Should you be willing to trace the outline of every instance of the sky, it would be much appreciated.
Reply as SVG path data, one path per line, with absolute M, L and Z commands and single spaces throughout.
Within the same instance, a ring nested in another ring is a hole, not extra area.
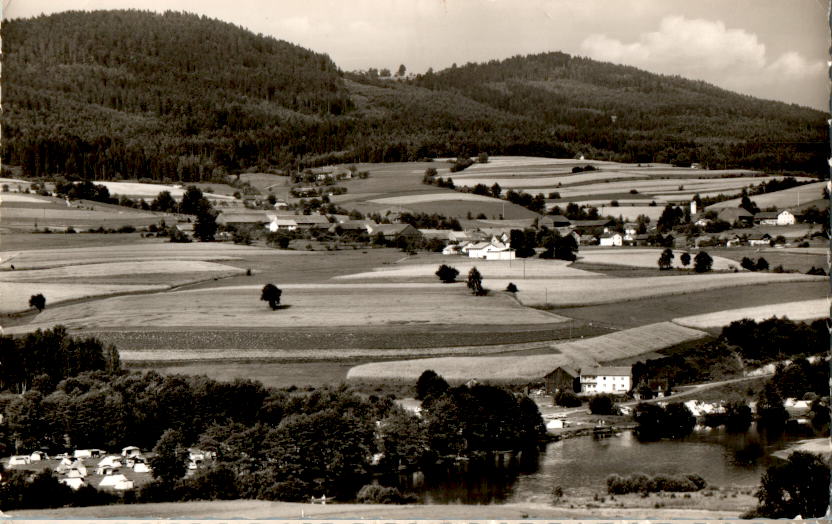
M 744 94 L 829 110 L 828 66 L 830 43 L 828 0 L 233 0 L 3 0 L 4 18 L 28 17 L 68 10 L 120 9 L 125 8 L 186 11 L 216 18 L 329 55 L 343 71 L 385 67 L 395 71 L 403 63 L 409 72 L 422 73 L 431 67 L 436 71 L 456 63 L 478 62 L 531 53 L 556 51 L 639 67 L 648 71 L 706 81 Z

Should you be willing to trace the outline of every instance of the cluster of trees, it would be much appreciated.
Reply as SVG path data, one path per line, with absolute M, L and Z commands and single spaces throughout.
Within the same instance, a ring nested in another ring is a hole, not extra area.
M 31 389 L 50 391 L 57 384 L 64 379 L 85 371 L 103 370 L 109 372 L 117 372 L 120 368 L 118 353 L 113 346 L 105 346 L 95 338 L 76 338 L 68 335 L 66 329 L 61 326 L 46 330 L 37 330 L 22 337 L 0 336 L 0 390 L 6 390 L 18 393 L 24 393 Z
M 828 350 L 829 334 L 825 320 L 817 320 L 810 323 L 790 321 L 786 318 L 773 318 L 758 322 L 750 319 L 735 321 L 723 328 L 720 338 L 733 347 L 747 364 L 763 364 L 774 361 L 783 360 L 793 355 L 805 354 L 812 355 L 824 355 Z
M 713 259 L 706 251 L 700 251 L 694 258 L 694 271 L 698 273 L 708 272 L 712 269 Z M 666 248 L 661 253 L 657 262 L 658 266 L 660 270 L 668 270 L 672 268 L 675 255 L 671 248 Z M 690 266 L 691 258 L 689 253 L 685 252 L 680 255 L 680 261 L 684 267 Z
M 493 386 L 481 385 L 451 387 L 435 372 L 429 370 L 424 372 L 417 383 L 417 395 L 422 401 L 426 433 L 431 448 L 441 455 L 470 456 L 492 451 L 534 448 L 546 431 L 542 418 L 535 402 L 525 395 L 519 396 L 507 390 Z
M 707 482 L 699 475 L 691 474 L 679 476 L 658 475 L 653 477 L 640 473 L 625 476 L 614 474 L 609 476 L 606 481 L 608 493 L 615 495 L 635 493 L 678 492 L 693 492 L 701 490 L 707 486 Z
M 449 217 L 436 213 L 430 214 L 417 212 L 417 213 L 404 212 L 399 217 L 399 223 L 409 224 L 418 229 L 445 229 L 457 231 L 463 230 L 458 219 Z
M 765 271 L 769 269 L 769 264 L 765 258 L 759 257 L 756 262 L 748 257 L 743 257 L 740 264 L 742 268 L 751 271 Z
M 64 484 L 49 470 L 38 473 L 30 480 L 31 471 L 22 470 L 2 471 L 3 481 L 0 485 L 0 504 L 5 510 L 24 509 L 41 509 L 67 507 L 78 507 L 110 504 L 119 500 L 118 496 L 111 492 L 97 489 L 91 486 L 87 485 L 75 490 Z
M 689 409 L 682 402 L 675 402 L 663 407 L 657 404 L 639 403 L 634 410 L 633 415 L 634 419 L 637 424 L 636 433 L 640 440 L 654 440 L 662 438 L 678 438 L 686 436 L 692 432 L 696 423 L 696 419 Z
M 79 199 L 95 201 L 104 203 L 117 204 L 119 203 L 118 199 L 111 197 L 108 189 L 105 185 L 91 183 L 89 180 L 75 181 L 71 181 L 64 178 L 58 178 L 55 183 L 55 193 L 71 199 Z

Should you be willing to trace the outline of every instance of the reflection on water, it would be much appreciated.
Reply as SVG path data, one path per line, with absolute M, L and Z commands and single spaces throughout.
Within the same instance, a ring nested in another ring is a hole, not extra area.
M 418 491 L 422 502 L 478 504 L 527 501 L 542 502 L 550 500 L 552 488 L 556 485 L 571 489 L 584 488 L 602 491 L 610 474 L 629 474 L 637 472 L 649 474 L 699 474 L 712 485 L 756 487 L 762 474 L 774 459 L 770 453 L 785 448 L 789 442 L 808 437 L 791 433 L 772 435 L 757 431 L 753 426 L 747 433 L 728 433 L 723 428 L 701 429 L 684 439 L 641 443 L 631 431 L 625 431 L 618 437 L 599 439 L 588 437 L 574 438 L 548 444 L 542 453 L 527 452 L 519 456 L 503 457 L 487 461 L 462 463 L 456 470 L 442 469 L 426 473 L 423 481 L 416 485 L 409 479 L 402 479 L 401 487 Z

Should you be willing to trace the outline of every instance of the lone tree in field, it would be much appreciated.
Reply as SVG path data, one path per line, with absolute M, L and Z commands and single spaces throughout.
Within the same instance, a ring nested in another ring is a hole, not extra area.
M 661 254 L 658 260 L 658 266 L 660 270 L 666 270 L 671 269 L 674 257 L 674 254 L 671 248 L 666 248 Z
M 267 301 L 272 310 L 277 310 L 279 305 L 282 293 L 282 290 L 281 290 L 273 284 L 269 283 L 262 288 L 260 300 Z
M 46 304 L 46 300 L 43 294 L 37 294 L 31 296 L 29 300 L 29 306 L 34 307 L 41 311 L 45 308 Z
M 759 271 L 765 271 L 769 269 L 769 264 L 764 257 L 759 257 L 756 263 L 756 270 Z
M 451 283 L 455 282 L 457 275 L 458 277 L 459 272 L 458 270 L 448 265 L 442 264 L 435 273 L 438 278 L 444 283 Z
M 710 271 L 712 268 L 713 258 L 706 252 L 701 250 L 694 259 L 694 270 L 698 273 L 702 273 Z
M 689 253 L 685 252 L 680 257 L 680 261 L 682 265 L 686 267 L 690 265 L 691 259 L 691 257 Z
M 482 285 L 482 276 L 476 267 L 472 267 L 468 274 L 467 287 L 472 290 L 472 293 L 477 296 L 482 296 L 486 294 L 486 292 Z
M 506 291 L 512 293 L 516 293 L 518 292 L 518 288 L 517 287 L 514 283 L 511 282 L 507 285 L 506 290 Z

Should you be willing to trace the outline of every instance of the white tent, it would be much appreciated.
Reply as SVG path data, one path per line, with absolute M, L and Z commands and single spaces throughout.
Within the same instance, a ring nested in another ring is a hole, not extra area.
M 135 446 L 128 446 L 122 449 L 122 456 L 128 457 L 132 457 L 137 456 L 141 454 L 141 449 Z
M 125 476 L 121 474 L 116 475 L 104 476 L 99 484 L 99 487 L 114 487 L 121 482 L 128 481 L 128 480 Z
M 133 467 L 133 471 L 137 473 L 148 473 L 151 471 L 147 464 L 143 463 L 136 463 Z
M 9 466 L 20 465 L 25 465 L 30 463 L 30 457 L 21 455 L 22 456 L 10 456 L 8 463 Z
M 44 460 L 48 460 L 48 457 L 49 458 L 47 454 L 41 451 L 34 451 L 30 456 L 30 461 L 34 462 Z
M 65 478 L 60 480 L 60 482 L 68 486 L 74 490 L 76 490 L 85 485 L 85 482 L 83 478 Z
M 120 468 L 113 466 L 99 466 L 96 470 L 96 475 L 113 475 L 119 472 Z
M 85 467 L 81 466 L 80 468 L 76 467 L 72 467 L 68 470 L 67 475 L 68 478 L 83 478 L 87 476 L 87 472 Z
M 97 463 L 98 467 L 103 467 L 108 466 L 113 467 L 117 467 L 121 466 L 121 456 L 109 455 L 104 458 Z
M 134 488 L 134 482 L 128 479 L 125 479 L 120 481 L 113 486 L 115 490 L 129 490 Z

